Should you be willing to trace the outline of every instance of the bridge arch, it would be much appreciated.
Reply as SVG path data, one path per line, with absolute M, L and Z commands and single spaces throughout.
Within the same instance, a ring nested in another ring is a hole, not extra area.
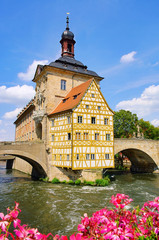
M 157 165 L 150 155 L 149 155 L 145 152 L 139 149 L 133 148 L 128 148 L 120 151 L 123 154 L 128 157 L 128 158 L 131 162 L 131 170 L 132 172 L 145 173 L 151 173 L 157 169 L 158 169 Z
M 19 150 L 8 150 L 4 149 L 6 150 L 0 150 L 0 155 L 9 155 L 13 156 L 18 157 L 29 163 L 33 168 L 32 172 L 32 176 L 38 178 L 43 178 L 47 176 L 46 171 L 47 173 L 47 170 L 46 165 L 42 162 L 35 156 L 30 153 Z

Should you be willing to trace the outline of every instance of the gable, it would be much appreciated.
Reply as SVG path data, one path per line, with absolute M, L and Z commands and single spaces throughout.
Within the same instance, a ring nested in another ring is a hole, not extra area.
M 107 115 L 113 115 L 113 111 L 111 110 L 104 97 L 99 88 L 94 80 L 93 80 L 88 88 L 80 102 L 76 108 L 74 108 L 74 112 L 79 112 L 77 111 L 85 112 L 86 106 L 86 105 L 90 107 L 87 110 L 88 113 L 102 114 Z

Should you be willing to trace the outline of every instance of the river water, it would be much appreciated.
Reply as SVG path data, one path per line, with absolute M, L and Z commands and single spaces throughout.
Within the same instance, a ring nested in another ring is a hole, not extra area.
M 77 226 L 80 222 L 80 218 L 84 213 L 88 213 L 89 217 L 94 212 L 106 206 L 112 206 L 109 202 L 112 195 L 118 193 L 125 193 L 135 200 L 133 201 L 131 206 L 141 206 L 146 201 L 152 200 L 157 196 L 159 196 L 159 174 L 128 174 L 116 176 L 116 181 L 112 182 L 109 186 L 105 187 L 76 186 L 61 184 L 53 184 L 36 181 L 34 181 L 27 175 L 15 170 L 6 170 L 4 163 L 0 162 L 0 212 L 6 212 L 6 208 L 14 206 L 14 201 L 19 202 L 20 206 L 19 206 L 22 211 L 19 217 L 22 221 L 23 224 L 27 224 L 31 227 L 36 227 L 42 233 L 62 234 L 69 235 L 77 231 Z

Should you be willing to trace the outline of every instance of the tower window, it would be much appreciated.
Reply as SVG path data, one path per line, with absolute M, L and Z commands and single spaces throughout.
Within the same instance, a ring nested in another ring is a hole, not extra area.
M 54 135 L 52 135 L 52 141 L 54 141 Z
M 76 160 L 79 160 L 79 154 L 76 155 Z
M 98 110 L 102 109 L 100 108 L 102 107 L 98 106 Z
M 86 109 L 89 109 L 89 105 L 86 105 Z
M 72 52 L 72 45 L 70 44 L 67 45 L 67 50 L 68 52 Z
M 61 80 L 61 90 L 66 90 L 66 80 Z
M 69 154 L 67 154 L 67 161 L 69 161 Z
M 94 160 L 95 158 L 95 154 L 91 154 L 91 160 Z

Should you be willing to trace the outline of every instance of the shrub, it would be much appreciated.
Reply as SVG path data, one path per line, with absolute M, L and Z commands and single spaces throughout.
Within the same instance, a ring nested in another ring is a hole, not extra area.
M 73 184 L 71 185 L 75 184 L 73 180 L 69 180 L 68 183 L 69 184 Z
M 54 184 L 60 183 L 60 180 L 56 178 L 52 178 L 54 179 L 50 182 Z
M 86 185 L 94 186 L 95 184 L 95 182 L 91 181 L 86 181 Z
M 96 185 L 99 186 L 108 186 L 109 182 L 107 179 L 96 179 Z
M 79 179 L 78 179 L 75 181 L 75 185 L 80 185 L 81 184 L 81 180 Z
M 66 180 L 62 180 L 64 181 L 62 181 L 60 182 L 64 184 L 68 182 Z
M 41 178 L 38 180 L 45 182 L 49 182 L 49 177 L 44 177 L 46 178 Z

